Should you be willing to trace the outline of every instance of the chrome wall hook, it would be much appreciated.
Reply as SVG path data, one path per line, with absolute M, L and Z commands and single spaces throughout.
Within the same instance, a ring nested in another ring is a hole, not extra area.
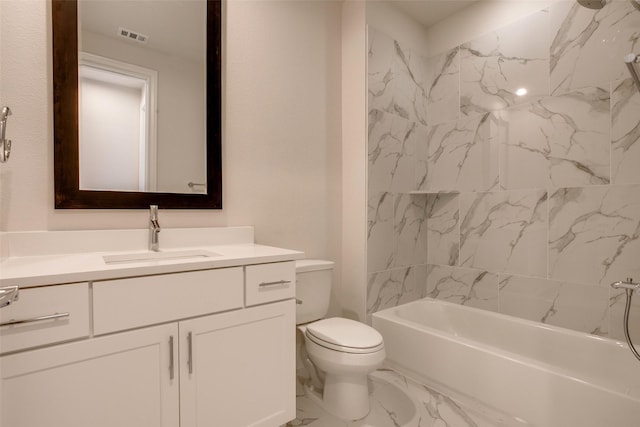
M 9 158 L 11 150 L 11 140 L 7 140 L 5 137 L 6 129 L 6 125 L 8 116 L 12 115 L 10 108 L 5 106 L 0 111 L 0 162 L 2 163 L 6 162 Z

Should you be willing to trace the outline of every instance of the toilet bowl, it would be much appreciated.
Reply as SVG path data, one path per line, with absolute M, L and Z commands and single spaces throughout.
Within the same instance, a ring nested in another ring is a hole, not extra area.
M 316 320 L 326 314 L 328 307 L 332 263 L 328 261 L 314 260 L 303 260 L 296 263 L 297 272 L 296 295 L 299 302 L 297 316 L 298 328 L 304 338 L 305 362 L 310 371 L 311 379 L 306 382 L 305 387 L 307 394 L 328 412 L 344 420 L 356 420 L 365 417 L 370 411 L 367 375 L 382 365 L 386 355 L 382 336 L 374 329 L 360 322 L 338 317 Z

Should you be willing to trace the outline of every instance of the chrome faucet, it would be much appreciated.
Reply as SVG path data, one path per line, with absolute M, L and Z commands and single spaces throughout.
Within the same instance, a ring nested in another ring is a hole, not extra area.
M 158 234 L 161 230 L 158 219 L 158 205 L 150 205 L 150 221 L 149 228 L 150 242 L 149 249 L 152 251 L 159 252 L 159 241 Z

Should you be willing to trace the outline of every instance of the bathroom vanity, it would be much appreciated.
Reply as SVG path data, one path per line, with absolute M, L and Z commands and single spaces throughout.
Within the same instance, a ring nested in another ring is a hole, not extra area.
M 2 236 L 4 257 L 0 264 L 0 289 L 19 287 L 18 299 L 0 310 L 0 425 L 9 427 L 100 426 L 238 426 L 280 426 L 295 417 L 295 260 L 303 257 L 303 253 L 254 244 L 252 227 L 228 228 L 163 230 L 160 255 L 145 250 L 147 230 L 84 231 L 28 233 L 7 233 Z

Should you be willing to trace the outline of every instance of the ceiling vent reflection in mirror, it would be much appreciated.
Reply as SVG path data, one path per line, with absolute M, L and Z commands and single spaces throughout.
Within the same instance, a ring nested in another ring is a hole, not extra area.
M 122 37 L 130 40 L 134 40 L 140 43 L 146 44 L 148 41 L 148 36 L 139 33 L 122 27 L 119 27 L 118 31 L 118 35 Z

